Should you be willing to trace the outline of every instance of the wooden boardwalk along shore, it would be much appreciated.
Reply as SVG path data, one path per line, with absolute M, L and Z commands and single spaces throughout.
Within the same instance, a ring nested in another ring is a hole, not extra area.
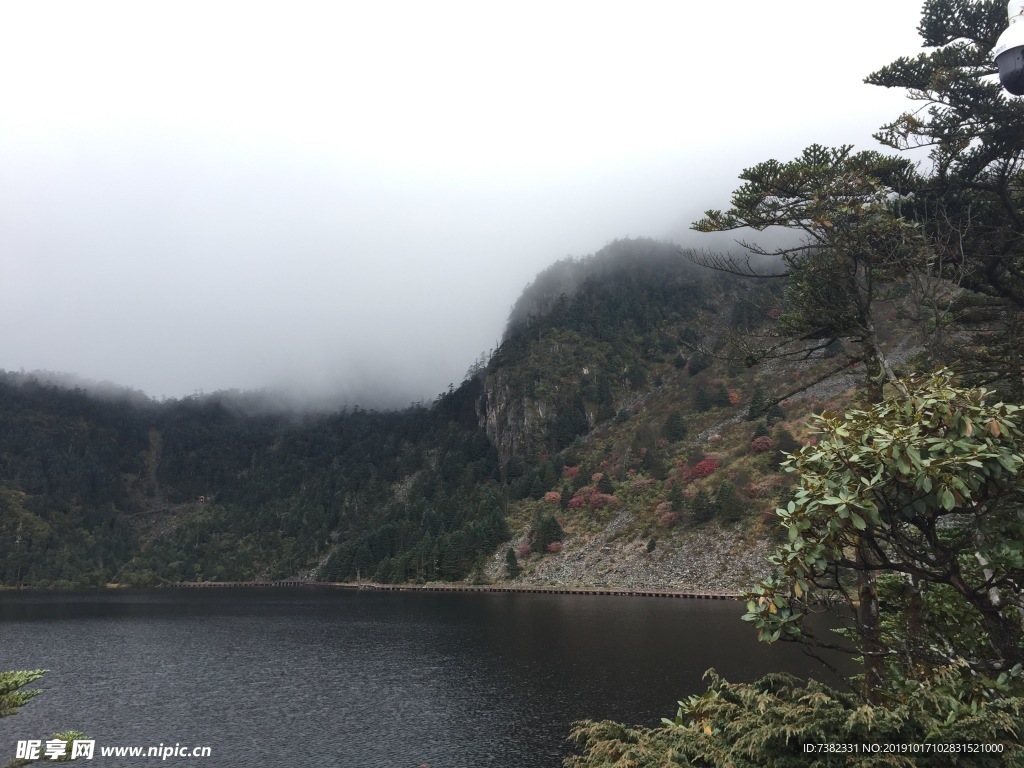
M 637 589 L 602 587 L 570 587 L 542 586 L 435 584 L 422 585 L 400 584 L 316 582 L 293 580 L 278 581 L 232 582 L 175 582 L 167 586 L 179 588 L 274 587 L 310 587 L 355 590 L 419 592 L 489 592 L 594 595 L 726 600 L 740 598 L 739 593 Z

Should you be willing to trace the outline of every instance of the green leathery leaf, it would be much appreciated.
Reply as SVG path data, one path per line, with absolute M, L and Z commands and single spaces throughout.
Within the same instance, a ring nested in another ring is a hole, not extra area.
M 941 505 L 946 511 L 950 511 L 955 508 L 956 504 L 953 494 L 947 487 L 944 487 L 939 494 L 939 500 Z

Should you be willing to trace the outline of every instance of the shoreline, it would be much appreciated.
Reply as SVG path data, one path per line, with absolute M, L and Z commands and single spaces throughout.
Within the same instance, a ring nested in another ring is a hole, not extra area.
M 596 595 L 631 597 L 652 597 L 686 599 L 738 600 L 740 593 L 724 592 L 709 592 L 690 590 L 654 590 L 627 588 L 599 587 L 487 585 L 445 584 L 437 583 L 420 585 L 402 584 L 380 584 L 371 582 L 355 583 L 331 582 L 315 582 L 295 580 L 279 581 L 217 582 L 178 582 L 167 584 L 161 588 L 206 589 L 229 588 L 285 588 L 306 587 L 374 591 L 487 592 Z

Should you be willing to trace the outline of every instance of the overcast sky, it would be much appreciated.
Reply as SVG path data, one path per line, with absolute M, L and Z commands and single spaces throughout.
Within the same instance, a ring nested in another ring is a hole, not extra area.
M 871 133 L 906 107 L 904 95 L 862 84 L 865 75 L 899 56 L 917 54 L 920 3 L 907 0 L 727 2 L 489 2 L 136 2 L 9 2 L 0 4 L 0 255 L 4 289 L 0 309 L 0 369 L 64 371 L 170 398 L 217 390 L 291 386 L 309 394 L 389 392 L 400 405 L 441 391 L 499 338 L 511 304 L 534 274 L 561 257 L 587 255 L 619 236 L 680 237 L 707 207 L 725 208 L 741 169 L 770 157 L 789 159 L 811 142 L 875 147 Z

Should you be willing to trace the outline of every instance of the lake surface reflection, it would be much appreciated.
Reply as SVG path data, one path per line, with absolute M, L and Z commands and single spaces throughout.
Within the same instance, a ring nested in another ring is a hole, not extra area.
M 45 739 L 55 731 L 76 728 L 95 738 L 100 746 L 210 746 L 209 758 L 169 758 L 166 763 L 194 767 L 407 768 L 555 767 L 570 751 L 565 739 L 573 720 L 607 718 L 649 725 L 674 714 L 678 698 L 703 689 L 702 674 L 711 666 L 732 681 L 750 680 L 773 669 L 804 675 L 818 670 L 797 648 L 761 646 L 751 628 L 739 620 L 743 605 L 730 601 L 495 593 L 386 593 L 277 588 L 267 589 L 163 590 L 72 593 L 0 593 L 0 669 L 50 669 L 39 685 L 46 690 L 15 717 L 0 719 L 0 765 L 13 758 L 18 739 Z M 98 750 L 91 766 L 157 765 L 160 758 L 101 758 Z

